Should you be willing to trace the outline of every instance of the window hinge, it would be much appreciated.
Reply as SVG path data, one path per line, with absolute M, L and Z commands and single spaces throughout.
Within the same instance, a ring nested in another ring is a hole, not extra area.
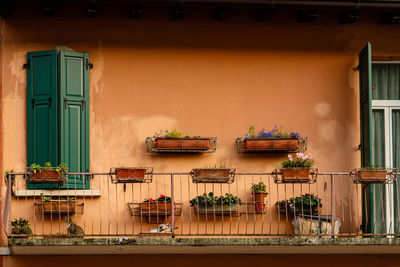
M 30 61 L 28 58 L 27 63 L 23 64 L 23 68 L 29 70 L 31 65 Z
M 85 66 L 86 66 L 86 70 L 92 69 L 93 67 L 93 63 L 89 63 L 89 61 L 90 60 L 86 59 Z

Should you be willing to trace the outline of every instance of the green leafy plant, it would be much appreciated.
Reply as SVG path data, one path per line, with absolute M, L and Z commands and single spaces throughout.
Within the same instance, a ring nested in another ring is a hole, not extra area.
M 42 201 L 46 202 L 47 201 L 55 200 L 72 201 L 76 200 L 75 197 L 67 197 L 51 196 L 52 197 L 48 196 L 44 196 L 41 192 L 40 196 L 42 200 Z
M 30 171 L 34 173 L 34 174 L 39 173 L 40 173 L 43 171 L 50 170 L 54 170 L 61 174 L 62 175 L 66 174 L 67 170 L 67 165 L 64 163 L 62 163 L 57 166 L 53 168 L 51 163 L 50 162 L 46 162 L 45 164 L 44 162 L 43 168 L 41 165 L 34 163 L 30 165 Z
M 255 193 L 258 192 L 266 192 L 267 186 L 263 183 L 265 182 L 260 182 L 256 184 L 253 184 L 251 187 L 251 191 Z
M 16 219 L 11 222 L 11 230 L 12 234 L 16 234 L 31 235 L 32 233 L 32 231 L 30 227 L 29 221 L 25 219 L 19 218 L 20 219 Z
M 204 207 L 206 206 L 223 205 L 228 205 L 230 206 L 240 204 L 242 203 L 241 199 L 237 196 L 231 195 L 233 194 L 226 193 L 225 196 L 218 196 L 220 197 L 214 196 L 214 192 L 210 192 L 207 194 L 205 193 L 202 195 L 197 196 L 191 200 L 190 201 L 191 206 L 195 206 L 196 205 Z
M 11 170 L 7 170 L 5 171 L 5 175 L 6 179 L 7 179 L 11 178 L 11 182 L 14 182 L 15 178 L 14 170 L 12 168 Z
M 292 211 L 294 210 L 299 211 L 308 211 L 310 210 L 314 211 L 318 208 L 322 207 L 322 200 L 318 197 L 313 194 L 307 194 L 301 195 L 297 197 L 288 199 L 288 200 L 277 201 L 276 204 L 280 209 L 285 211 L 286 209 Z
M 160 130 L 154 134 L 153 138 L 181 138 L 186 139 L 197 138 L 201 138 L 201 136 L 190 136 L 179 131 L 175 128 L 168 131 L 169 130 Z
M 282 138 L 301 138 L 301 136 L 299 133 L 291 131 L 292 130 L 286 130 L 282 127 L 278 128 L 275 124 L 274 128 L 267 132 L 263 129 L 257 133 L 256 134 L 256 130 L 254 126 L 250 126 L 248 130 L 248 132 L 244 137 L 244 139 L 261 139 Z
M 312 159 L 312 154 L 308 154 L 300 152 L 293 155 L 289 154 L 288 157 L 289 158 L 281 163 L 282 168 L 311 168 L 314 164 L 315 162 L 313 158 Z

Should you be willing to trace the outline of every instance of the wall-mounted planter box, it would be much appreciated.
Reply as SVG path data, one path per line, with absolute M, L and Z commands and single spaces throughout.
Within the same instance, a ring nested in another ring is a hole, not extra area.
M 192 179 L 193 183 L 231 183 L 234 181 L 236 169 L 226 168 L 194 168 L 191 172 Z
M 237 148 L 237 152 L 245 153 L 246 152 L 256 153 L 277 152 L 294 152 L 305 151 L 307 148 L 307 138 L 244 138 L 246 139 L 241 138 L 237 138 L 236 141 Z
M 238 206 L 237 204 L 233 204 L 229 205 L 224 204 L 224 205 L 205 206 L 201 205 L 202 206 L 196 205 L 194 206 L 196 214 L 199 215 L 203 215 L 207 214 L 219 216 L 225 215 L 227 216 L 231 215 L 236 216 L 238 215 Z
M 154 138 L 148 137 L 145 142 L 147 148 L 147 152 L 155 152 L 184 153 L 206 153 L 215 152 L 216 148 L 216 137 L 182 138 L 158 138 L 160 137 Z
M 315 183 L 318 173 L 318 169 L 310 168 L 280 168 L 282 169 L 277 169 L 272 172 L 272 175 L 274 179 L 275 183 Z
M 278 205 L 276 205 L 278 215 L 284 216 L 289 215 L 287 216 L 292 216 L 302 214 L 312 215 L 316 215 L 320 214 L 321 210 L 321 208 L 317 206 L 311 206 L 313 207 L 307 206 L 302 207 L 304 208 L 299 207 L 295 208 L 296 207 L 281 207 Z
M 78 208 L 81 208 L 81 213 L 83 213 L 83 203 L 79 203 L 78 201 L 74 200 L 50 200 L 48 201 L 41 201 L 35 204 L 38 208 L 38 210 L 40 214 L 67 215 L 71 215 L 76 213 Z
M 397 169 L 393 168 L 383 168 L 365 169 L 362 168 L 358 169 L 354 169 L 350 174 L 353 179 L 354 183 L 366 184 L 373 183 L 392 183 L 396 181 L 397 173 Z
M 135 216 L 139 217 L 143 220 L 150 224 L 158 224 L 166 222 L 174 212 L 175 216 L 180 216 L 182 210 L 183 202 L 174 202 L 174 208 L 172 208 L 172 202 L 160 202 L 157 206 L 156 202 L 138 202 L 140 203 L 134 202 L 128 202 L 128 206 L 131 216 Z
M 53 168 L 49 168 L 45 169 L 40 172 L 34 173 L 31 168 L 27 168 L 27 176 L 30 183 L 37 184 L 37 183 L 44 184 L 63 184 L 66 180 L 66 175 L 62 175 L 59 171 L 58 172 L 54 166 Z M 67 173 L 67 169 L 65 172 Z
M 152 180 L 153 167 L 121 167 L 119 168 L 111 168 L 110 172 L 111 176 L 111 179 L 112 183 L 150 183 Z

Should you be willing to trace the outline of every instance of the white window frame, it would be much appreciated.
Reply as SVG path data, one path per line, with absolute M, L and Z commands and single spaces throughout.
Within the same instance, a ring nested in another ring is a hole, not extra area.
M 392 133 L 392 114 L 393 110 L 400 110 L 400 100 L 372 100 L 372 110 L 384 110 L 384 120 L 385 128 L 384 126 L 385 136 L 385 164 L 387 168 L 393 168 L 393 151 L 392 146 L 393 142 Z M 386 216 L 387 214 L 386 223 L 386 227 L 387 233 L 394 233 L 394 206 L 393 204 L 395 200 L 393 195 L 394 191 L 393 184 L 387 184 L 385 189 L 386 193 Z M 400 64 L 400 61 L 373 61 L 372 64 Z

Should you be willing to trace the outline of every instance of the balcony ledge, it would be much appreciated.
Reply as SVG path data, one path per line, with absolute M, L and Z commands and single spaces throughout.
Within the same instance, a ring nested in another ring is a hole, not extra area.
M 83 238 L 65 238 L 61 239 L 9 239 L 10 255 L 48 255 L 97 254 L 362 254 L 366 253 L 375 254 L 400 254 L 400 238 Z

